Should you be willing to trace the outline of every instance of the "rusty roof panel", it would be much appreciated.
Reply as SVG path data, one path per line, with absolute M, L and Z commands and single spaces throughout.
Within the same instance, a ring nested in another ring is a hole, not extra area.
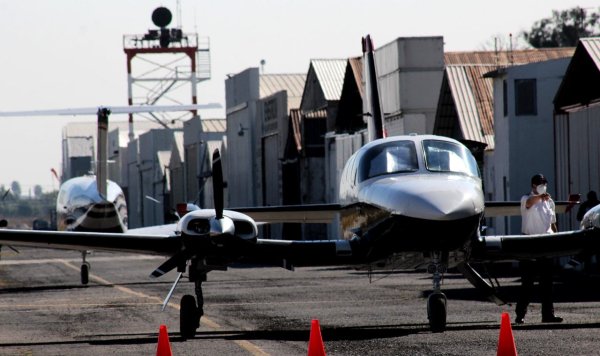
M 362 57 L 356 57 L 354 58 L 350 58 L 348 59 L 348 63 L 351 67 L 356 82 L 356 86 L 359 90 L 360 95 L 364 98 L 364 89 L 362 84 L 363 78 L 363 64 Z
M 488 144 L 487 149 L 493 149 L 494 145 L 493 134 L 492 79 L 484 79 L 482 74 L 491 69 L 484 66 L 480 67 L 453 65 L 455 66 L 447 66 L 446 71 L 449 86 L 451 91 L 457 114 L 461 132 L 464 139 L 481 142 Z
M 302 140 L 301 123 L 301 119 L 302 115 L 299 109 L 290 109 L 290 114 L 291 126 L 294 140 L 297 152 L 300 152 L 302 149 Z
M 513 65 L 518 65 L 544 61 L 554 59 L 570 57 L 574 54 L 575 47 L 565 47 L 563 48 L 531 49 L 524 50 L 502 51 L 497 52 L 493 51 L 457 52 L 446 52 L 444 55 L 446 65 L 496 65 L 502 67 Z

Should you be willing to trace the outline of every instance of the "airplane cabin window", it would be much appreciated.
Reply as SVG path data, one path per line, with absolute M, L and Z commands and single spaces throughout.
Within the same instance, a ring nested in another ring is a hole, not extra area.
M 394 141 L 387 143 L 372 147 L 369 151 L 365 153 L 360 162 L 358 173 L 358 180 L 361 181 L 380 175 L 406 172 L 413 172 L 418 170 L 418 162 L 415 145 L 412 141 Z
M 453 172 L 462 173 L 474 176 L 479 177 L 479 172 L 476 161 L 470 152 L 463 146 L 451 142 L 434 140 L 424 140 L 423 144 L 426 166 L 429 171 L 444 172 Z

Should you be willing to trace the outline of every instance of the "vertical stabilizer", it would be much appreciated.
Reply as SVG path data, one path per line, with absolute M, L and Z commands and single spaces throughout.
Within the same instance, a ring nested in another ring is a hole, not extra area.
M 368 119 L 367 123 L 369 139 L 371 141 L 384 137 L 384 119 L 382 111 L 374 59 L 374 47 L 370 35 L 362 38 L 363 60 L 364 75 L 365 81 L 366 104 L 367 112 L 366 114 Z
M 97 114 L 98 121 L 97 126 L 97 151 L 98 149 L 96 160 L 96 174 L 97 188 L 100 195 L 106 200 L 107 194 L 108 166 L 108 139 L 107 135 L 108 127 L 108 118 L 110 114 L 110 110 L 106 108 L 99 108 Z

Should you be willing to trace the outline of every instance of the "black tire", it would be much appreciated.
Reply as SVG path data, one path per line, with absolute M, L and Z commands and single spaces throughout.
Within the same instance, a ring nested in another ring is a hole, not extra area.
M 446 327 L 447 307 L 446 298 L 444 294 L 440 293 L 434 293 L 429 296 L 428 301 L 428 316 L 430 328 L 432 332 L 441 332 L 445 331 Z
M 181 300 L 180 311 L 180 333 L 183 339 L 187 339 L 194 338 L 196 330 L 199 326 L 199 315 L 195 297 L 191 295 L 184 295 Z
M 81 284 L 83 285 L 87 285 L 89 281 L 89 265 L 87 264 L 82 264 L 81 269 Z

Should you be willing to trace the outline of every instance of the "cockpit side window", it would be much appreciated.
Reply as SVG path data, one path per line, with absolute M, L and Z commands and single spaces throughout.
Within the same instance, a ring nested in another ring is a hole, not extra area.
M 433 140 L 423 140 L 423 146 L 426 166 L 429 171 L 438 172 L 451 172 L 462 173 L 478 177 L 479 175 L 477 164 L 473 156 L 464 146 L 456 144 L 452 142 Z
M 414 143 L 411 141 L 393 141 L 370 148 L 361 159 L 358 171 L 358 182 L 377 176 L 388 174 L 408 172 L 413 172 L 418 170 L 418 160 Z

